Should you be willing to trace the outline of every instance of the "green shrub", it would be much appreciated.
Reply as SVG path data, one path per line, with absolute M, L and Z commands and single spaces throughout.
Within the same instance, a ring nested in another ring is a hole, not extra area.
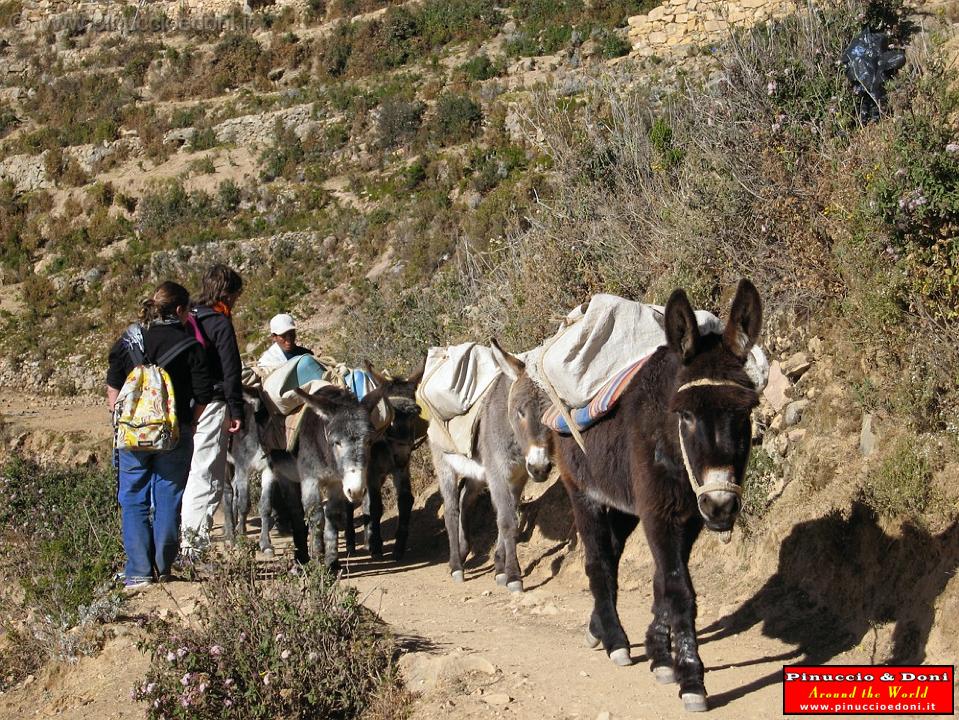
M 889 454 L 880 465 L 869 473 L 864 490 L 867 502 L 878 514 L 889 517 L 918 517 L 926 510 L 932 497 L 932 469 L 927 448 L 917 442 L 915 437 L 904 437 L 897 441 Z
M 260 160 L 262 166 L 261 177 L 268 182 L 280 177 L 291 178 L 299 164 L 303 162 L 306 156 L 302 143 L 292 130 L 287 128 L 279 118 L 275 130 L 275 143 L 263 151 Z
M 31 461 L 12 458 L 0 472 L 0 574 L 4 583 L 17 582 L 23 591 L 23 602 L 11 602 L 8 592 L 0 593 L 0 630 L 9 637 L 0 649 L 0 687 L 19 680 L 48 659 L 73 660 L 80 654 L 91 654 L 99 647 L 103 635 L 95 629 L 101 620 L 114 620 L 119 608 L 119 594 L 110 591 L 113 573 L 119 568 L 122 557 L 119 516 L 116 503 L 116 486 L 112 471 L 86 468 L 42 467 Z
M 382 148 L 389 148 L 408 143 L 415 137 L 420 127 L 425 107 L 422 102 L 391 98 L 380 105 L 376 126 L 377 136 L 377 144 Z
M 743 484 L 742 508 L 738 523 L 748 535 L 754 532 L 770 507 L 769 495 L 777 476 L 777 466 L 772 457 L 762 448 L 753 448 L 751 453 L 746 475 Z
M 189 147 L 193 152 L 211 149 L 218 146 L 220 143 L 213 128 L 204 128 L 202 129 L 197 129 L 193 134 L 190 140 Z
M 498 28 L 503 25 L 505 19 L 492 0 L 428 0 L 422 6 L 419 13 L 423 39 L 428 48 L 435 48 L 455 41 L 476 40 L 484 40 L 492 36 Z
M 232 179 L 225 179 L 219 184 L 217 193 L 219 204 L 223 211 L 228 212 L 234 212 L 238 207 L 240 202 L 241 194 L 240 189 Z
M 626 55 L 631 51 L 632 47 L 631 43 L 623 36 L 615 32 L 603 31 L 598 38 L 599 52 L 603 58 L 610 59 Z
M 135 698 L 146 703 L 148 718 L 234 719 L 303 718 L 350 719 L 377 712 L 402 718 L 405 701 L 392 660 L 394 647 L 373 615 L 361 605 L 357 591 L 338 583 L 322 568 L 311 566 L 297 574 L 285 573 L 265 580 L 250 547 L 243 547 L 233 558 L 222 561 L 211 579 L 200 586 L 206 599 L 189 625 L 157 620 L 151 624 L 151 639 L 144 645 L 153 658 L 145 680 L 134 691 Z
M 501 75 L 505 69 L 502 64 L 493 61 L 484 53 L 475 56 L 465 63 L 461 65 L 458 69 L 466 78 L 477 81 L 484 81 Z
M 211 66 L 214 70 L 214 89 L 219 92 L 231 87 L 235 87 L 251 80 L 258 75 L 263 74 L 270 69 L 269 58 L 258 41 L 246 33 L 231 33 L 224 37 L 214 48 Z
M 347 21 L 340 21 L 318 47 L 317 56 L 319 69 L 326 75 L 334 78 L 342 76 L 346 71 L 352 49 L 354 30 L 353 24 Z
M 432 136 L 441 144 L 454 144 L 466 141 L 473 137 L 481 127 L 483 116 L 481 107 L 468 96 L 449 92 L 440 96 L 437 101 L 434 116 L 431 123 Z

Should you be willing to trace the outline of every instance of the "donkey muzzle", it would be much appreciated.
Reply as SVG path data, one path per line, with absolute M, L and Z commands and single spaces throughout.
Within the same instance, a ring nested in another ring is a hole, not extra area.
M 735 481 L 735 474 L 732 468 L 722 468 L 708 468 L 703 475 L 704 481 L 700 492 L 697 497 L 698 508 L 705 521 L 707 527 L 711 530 L 722 534 L 724 542 L 729 542 L 727 533 L 731 531 L 741 508 L 740 494 L 734 490 L 738 487 Z
M 526 469 L 529 476 L 534 482 L 543 482 L 548 478 L 551 468 L 551 462 L 548 453 L 545 448 L 538 446 L 531 447 L 526 456 Z
M 342 483 L 344 495 L 352 502 L 356 503 L 362 500 L 366 493 L 366 480 L 365 475 L 361 470 L 355 469 L 351 469 L 344 472 Z

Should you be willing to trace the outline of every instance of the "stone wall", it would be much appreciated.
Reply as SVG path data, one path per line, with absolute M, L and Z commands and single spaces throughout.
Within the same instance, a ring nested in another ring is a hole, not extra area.
M 763 21 L 795 12 L 798 7 L 793 0 L 667 0 L 662 5 L 658 6 L 645 15 L 633 16 L 628 19 L 628 36 L 633 45 L 633 55 L 643 56 L 688 54 L 693 47 L 707 45 L 725 37 L 731 26 L 748 27 Z

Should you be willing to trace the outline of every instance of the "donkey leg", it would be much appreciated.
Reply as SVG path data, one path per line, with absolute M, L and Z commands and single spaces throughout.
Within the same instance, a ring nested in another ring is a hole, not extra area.
M 516 538 L 518 530 L 518 521 L 517 510 L 524 483 L 513 484 L 506 480 L 490 477 L 489 482 L 491 497 L 496 512 L 497 520 L 498 536 L 496 556 L 497 572 L 497 580 L 499 581 L 500 568 L 505 577 L 505 584 L 511 592 L 523 592 L 523 582 L 516 551 Z
M 352 557 L 356 555 L 356 537 L 354 511 L 353 507 L 351 503 L 346 503 L 343 512 L 343 526 L 346 550 L 347 557 Z
M 658 667 L 663 667 L 662 644 L 668 642 L 669 636 L 660 627 L 663 617 L 667 619 L 675 653 L 672 663 L 685 707 L 687 711 L 703 711 L 707 709 L 704 681 L 704 667 L 699 654 L 695 629 L 696 599 L 687 563 L 692 543 L 689 537 L 695 538 L 702 523 L 694 521 L 681 529 L 663 522 L 652 522 L 646 528 L 647 537 L 657 566 L 657 579 L 661 576 L 661 594 L 654 578 L 654 621 L 649 630 L 654 636 L 648 650 L 654 673 Z M 660 670 L 659 674 L 665 679 L 668 671 Z
M 309 554 L 314 558 L 324 557 L 324 532 L 325 528 L 323 503 L 317 478 L 303 478 L 301 485 L 302 504 L 308 529 Z
M 371 557 L 375 559 L 381 559 L 383 555 L 383 545 L 381 527 L 381 521 L 383 512 L 382 491 L 382 476 L 375 481 L 371 477 L 366 498 L 364 502 L 368 502 L 368 523 L 366 531 L 366 543 Z
M 272 526 L 272 512 L 275 477 L 271 468 L 265 467 L 261 474 L 261 491 L 258 508 L 261 522 L 259 546 L 261 551 L 268 556 L 274 556 L 274 550 L 270 538 L 270 530 Z M 302 508 L 299 513 L 302 515 Z
M 398 562 L 402 560 L 407 547 L 410 522 L 414 500 L 411 485 L 411 480 L 408 465 L 400 468 L 396 468 L 393 473 L 393 481 L 396 493 L 398 516 L 397 529 L 394 542 L 393 553 L 394 560 Z
M 324 563 L 327 568 L 333 575 L 337 575 L 340 571 L 341 567 L 338 557 L 338 530 L 335 522 L 334 515 L 338 509 L 330 506 L 324 510 L 321 506 L 321 514 L 320 519 L 323 523 L 323 539 L 325 547 L 324 559 Z
M 234 476 L 233 486 L 235 501 L 234 507 L 235 527 L 236 531 L 241 537 L 245 537 L 247 528 L 247 519 L 249 511 L 249 485 L 251 473 L 249 468 L 245 468 L 242 472 L 237 469 Z
M 234 503 L 234 483 L 237 475 L 235 466 L 228 466 L 227 471 L 228 477 L 224 479 L 222 496 L 224 521 L 223 522 L 224 540 L 227 545 L 233 545 L 235 541 L 236 515 Z
M 273 486 L 276 491 L 277 505 L 283 504 L 286 509 L 286 515 L 291 527 L 294 545 L 294 559 L 299 563 L 305 565 L 310 561 L 309 544 L 309 533 L 299 485 L 283 481 L 282 492 L 279 487 Z M 270 518 L 270 509 L 267 507 L 267 518 Z M 272 547 L 269 552 L 272 556 Z
M 472 549 L 471 545 L 473 510 L 476 502 L 484 487 L 482 482 L 467 478 L 462 482 L 460 492 L 460 510 L 459 537 L 460 559 L 464 564 Z M 501 585 L 506 585 L 505 576 Z
M 580 491 L 567 485 L 578 531 L 583 543 L 585 558 L 585 568 L 594 602 L 594 608 L 590 620 L 587 636 L 587 642 L 599 638 L 613 663 L 623 666 L 631 664 L 628 638 L 620 622 L 616 608 L 614 553 L 606 509 L 589 498 Z
M 459 540 L 460 510 L 459 483 L 456 475 L 443 457 L 441 452 L 436 452 L 434 456 L 434 467 L 437 473 L 444 506 L 444 520 L 447 532 L 449 547 L 449 562 L 451 574 L 454 582 L 463 582 L 464 578 L 463 564 Z

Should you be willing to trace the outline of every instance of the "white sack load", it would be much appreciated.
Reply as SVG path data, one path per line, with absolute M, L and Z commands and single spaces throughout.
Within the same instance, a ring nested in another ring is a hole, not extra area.
M 440 420 L 448 420 L 466 414 L 483 395 L 501 371 L 493 356 L 491 348 L 471 342 L 460 345 L 429 348 L 423 378 L 417 390 L 417 396 L 430 414 Z
M 552 387 L 568 409 L 586 406 L 609 379 L 622 370 L 648 356 L 667 343 L 664 327 L 664 306 L 643 304 L 607 294 L 598 294 L 570 312 L 555 335 L 529 354 L 526 370 L 536 382 L 545 388 Z M 752 350 L 745 370 L 761 392 L 768 379 L 768 362 L 762 350 L 757 346 Z M 695 313 L 701 333 L 721 333 L 724 325 L 715 315 L 701 310 Z
M 309 394 L 313 394 L 323 387 L 332 384 L 324 378 L 326 369 L 311 355 L 303 355 L 292 358 L 269 373 L 263 381 L 263 392 L 274 406 L 275 411 L 282 415 L 289 415 L 305 404 L 305 400 L 296 393 L 296 389 L 300 388 Z

